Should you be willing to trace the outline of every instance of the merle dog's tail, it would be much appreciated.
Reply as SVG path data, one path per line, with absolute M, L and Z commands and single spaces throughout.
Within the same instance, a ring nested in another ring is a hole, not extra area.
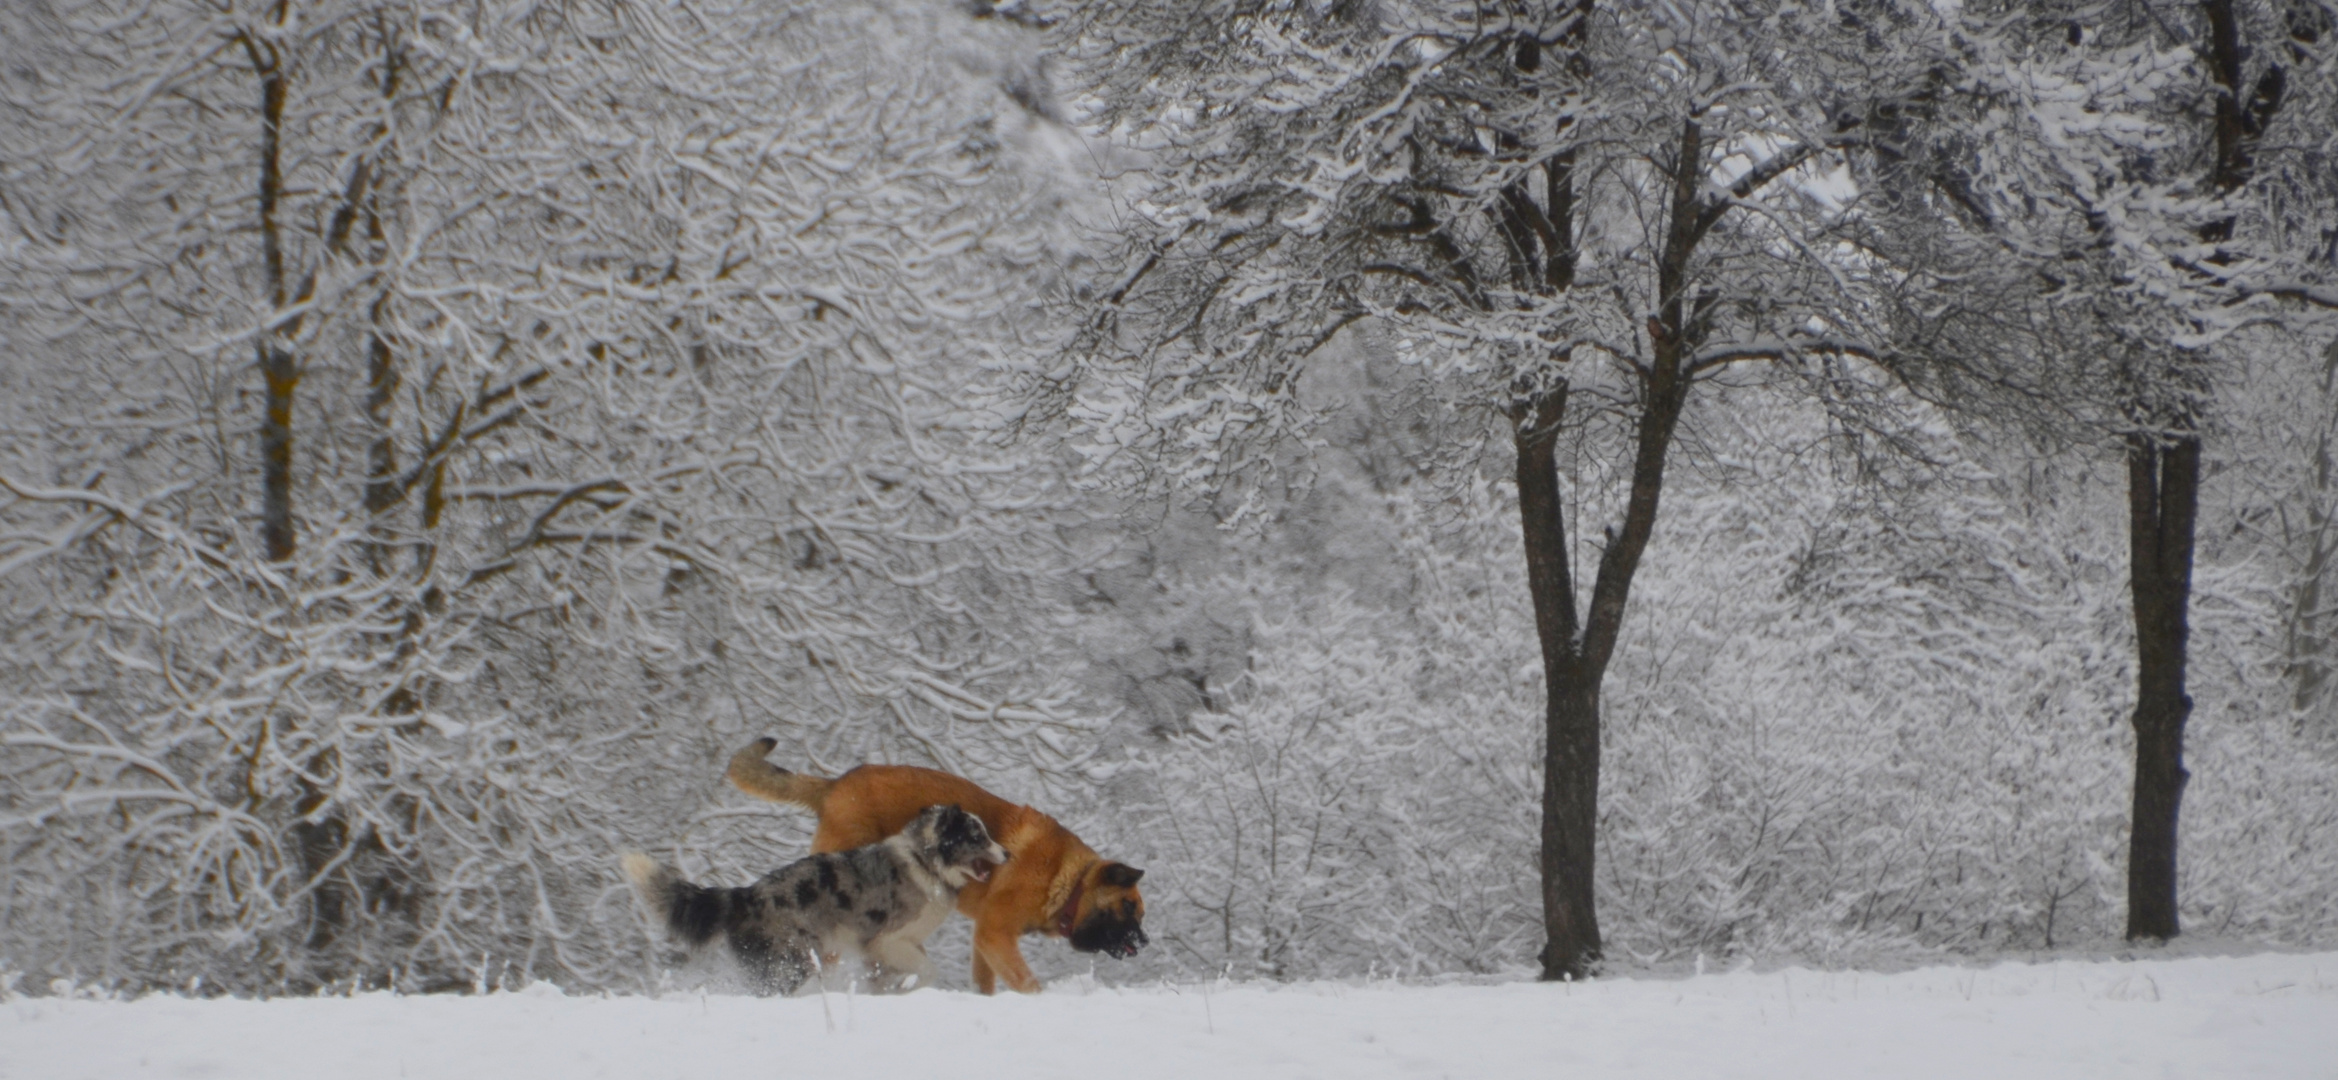
M 622 867 L 642 903 L 673 936 L 692 948 L 704 944 L 729 927 L 743 907 L 745 889 L 703 887 L 682 879 L 677 872 L 642 852 L 628 851 L 621 856 Z

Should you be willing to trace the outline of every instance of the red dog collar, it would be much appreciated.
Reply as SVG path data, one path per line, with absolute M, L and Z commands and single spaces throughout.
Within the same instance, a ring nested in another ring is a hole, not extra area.
M 1079 901 L 1084 890 L 1084 874 L 1076 879 L 1067 900 L 1057 914 L 1055 929 L 1058 935 L 1067 939 L 1072 936 Z

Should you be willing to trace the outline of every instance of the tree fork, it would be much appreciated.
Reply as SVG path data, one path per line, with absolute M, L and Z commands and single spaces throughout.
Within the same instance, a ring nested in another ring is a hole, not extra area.
M 1604 954 L 1594 894 L 1600 749 L 1598 702 L 1600 671 L 1583 663 L 1577 610 L 1555 456 L 1556 436 L 1568 404 L 1569 385 L 1562 380 L 1554 387 L 1526 391 L 1511 407 L 1522 532 L 1545 681 L 1544 750 L 1538 869 L 1546 942 L 1539 956 L 1545 981 L 1588 977 Z M 1578 262 L 1574 192 L 1576 153 L 1570 147 L 1542 163 L 1542 206 L 1536 208 L 1528 178 L 1520 176 L 1504 194 L 1514 212 L 1493 214 L 1511 252 L 1512 287 L 1524 295 L 1557 296 L 1572 287 Z M 1580 53 L 1592 0 L 1581 0 L 1576 17 L 1551 46 L 1571 77 L 1589 77 Z M 1532 73 L 1542 66 L 1545 44 L 1530 37 L 1520 40 L 1514 62 L 1519 71 Z M 1573 124 L 1570 118 L 1558 121 L 1560 132 Z

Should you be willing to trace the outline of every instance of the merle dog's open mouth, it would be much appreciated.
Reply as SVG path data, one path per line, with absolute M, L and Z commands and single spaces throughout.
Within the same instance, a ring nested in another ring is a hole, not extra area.
M 976 859 L 969 866 L 969 875 L 975 882 L 987 882 L 998 864 L 986 859 Z

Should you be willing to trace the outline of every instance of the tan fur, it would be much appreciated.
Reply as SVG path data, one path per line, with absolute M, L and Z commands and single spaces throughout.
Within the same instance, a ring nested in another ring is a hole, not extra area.
M 767 801 L 798 805 L 817 810 L 833 782 L 829 780 L 781 770 L 767 761 L 766 756 L 776 742 L 765 738 L 734 753 L 728 764 L 726 775 L 730 782 L 744 792 Z
M 654 858 L 642 852 L 628 850 L 621 854 L 621 865 L 624 873 L 637 890 L 648 888 L 656 878 L 660 867 Z
M 978 817 L 1011 858 L 988 882 L 971 883 L 958 893 L 956 908 L 974 920 L 973 978 L 981 993 L 993 993 L 998 979 L 1020 992 L 1037 992 L 1041 985 L 1020 953 L 1019 938 L 1028 932 L 1063 937 L 1060 914 L 1076 892 L 1079 900 L 1072 920 L 1076 925 L 1101 912 L 1125 911 L 1141 922 L 1144 901 L 1136 885 L 1108 885 L 1100 877 L 1110 864 L 1051 817 L 1030 807 L 1013 804 L 958 776 L 913 766 L 862 765 L 832 780 L 783 771 L 764 760 L 776 741 L 763 738 L 732 755 L 726 775 L 742 791 L 765 800 L 809 807 L 819 816 L 811 850 L 816 853 L 843 850 L 877 842 L 899 830 L 926 805 L 955 804 Z

